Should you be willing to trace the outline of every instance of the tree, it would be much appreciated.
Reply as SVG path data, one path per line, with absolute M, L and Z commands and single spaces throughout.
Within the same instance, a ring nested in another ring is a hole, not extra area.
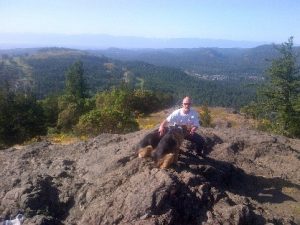
M 85 111 L 85 97 L 87 97 L 87 87 L 83 76 L 84 74 L 83 65 L 81 61 L 77 61 L 69 68 L 66 74 L 65 90 L 65 94 L 58 98 L 58 109 L 57 126 L 60 130 L 67 131 L 72 130 L 73 126 L 78 122 L 79 118 Z
M 71 95 L 76 97 L 77 98 L 85 98 L 87 95 L 87 88 L 86 83 L 83 76 L 84 72 L 83 65 L 81 61 L 77 61 L 69 68 L 66 74 L 66 86 L 65 91 L 67 95 Z
M 5 147 L 14 144 L 23 142 L 33 137 L 38 135 L 42 135 L 46 134 L 45 118 L 42 107 L 37 103 L 36 98 L 32 95 L 21 93 L 15 93 L 10 91 L 6 91 L 0 90 L 0 147 Z
M 44 113 L 47 127 L 55 127 L 57 123 L 58 117 L 58 111 L 59 113 L 58 104 L 59 96 L 57 95 L 51 95 L 46 98 L 39 101 L 39 105 L 43 108 Z
M 280 52 L 280 57 L 272 61 L 271 67 L 267 70 L 266 84 L 261 87 L 258 93 L 255 112 L 256 116 L 261 119 L 266 119 L 270 121 L 269 125 L 272 131 L 289 136 L 293 136 L 300 137 L 300 111 L 299 107 L 300 91 L 300 82 L 299 69 L 296 63 L 297 57 L 293 51 L 293 37 L 290 37 L 287 42 L 275 47 Z
M 211 119 L 211 114 L 210 110 L 209 110 L 207 105 L 206 104 L 202 106 L 202 112 L 200 113 L 201 119 L 201 125 L 204 127 L 210 127 L 211 125 L 212 117 Z

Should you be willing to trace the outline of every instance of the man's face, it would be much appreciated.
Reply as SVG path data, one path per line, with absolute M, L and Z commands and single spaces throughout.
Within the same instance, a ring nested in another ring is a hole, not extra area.
M 189 98 L 185 98 L 184 100 L 183 98 L 183 102 L 182 105 L 183 103 L 183 108 L 184 112 L 188 112 L 190 110 L 191 104 L 191 100 Z

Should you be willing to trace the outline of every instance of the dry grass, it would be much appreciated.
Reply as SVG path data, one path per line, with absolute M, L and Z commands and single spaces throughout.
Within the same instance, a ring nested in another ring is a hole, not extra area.
M 247 119 L 242 115 L 238 113 L 233 113 L 231 109 L 219 107 L 209 107 L 209 109 L 212 119 L 212 126 L 216 126 L 215 125 L 220 123 L 224 124 L 226 123 L 232 125 L 230 126 L 236 128 L 243 127 L 255 127 L 256 122 L 255 121 L 251 119 Z M 138 122 L 140 129 L 151 129 L 159 125 L 174 109 L 169 109 L 163 111 L 154 113 L 149 115 L 150 116 L 142 117 L 138 118 Z M 202 113 L 202 110 L 200 106 L 195 106 L 197 107 L 193 107 L 198 113 Z
M 54 144 L 57 144 L 66 145 L 82 141 L 85 141 L 89 138 L 86 136 L 77 136 L 73 134 L 63 133 L 59 134 L 50 134 L 46 136 L 40 136 L 30 139 L 32 140 L 27 141 L 21 145 L 15 145 L 14 147 L 18 149 L 21 149 L 25 146 L 23 145 L 28 145 L 34 143 L 39 142 L 43 140 L 46 140 Z
M 48 140 L 52 143 L 60 144 L 65 145 L 71 144 L 74 143 L 81 141 L 84 141 L 88 139 L 88 137 L 86 136 L 76 136 L 72 134 L 55 134 L 48 136 L 47 139 Z
M 235 128 L 246 127 L 255 127 L 256 125 L 256 121 L 252 119 L 247 119 L 242 115 L 238 113 L 233 113 L 233 110 L 231 109 L 219 107 L 210 107 L 209 109 L 211 113 L 212 120 L 212 124 L 215 125 L 221 122 L 226 122 L 230 124 L 232 128 L 233 127 Z
M 137 120 L 137 121 L 139 125 L 140 129 L 151 129 L 159 125 L 172 111 L 173 110 L 167 109 L 169 110 L 164 110 L 159 112 L 153 113 L 147 116 L 143 117 L 139 117 Z

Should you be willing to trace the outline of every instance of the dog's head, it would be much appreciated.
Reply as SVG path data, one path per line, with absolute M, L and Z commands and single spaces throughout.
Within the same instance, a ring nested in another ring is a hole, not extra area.
M 176 125 L 178 124 L 175 125 L 170 127 L 170 130 L 178 135 L 182 136 L 183 138 L 187 136 L 189 134 L 188 129 L 186 125 Z

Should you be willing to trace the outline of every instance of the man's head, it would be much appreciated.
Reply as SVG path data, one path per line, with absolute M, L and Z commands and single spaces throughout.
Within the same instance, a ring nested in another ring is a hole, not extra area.
M 183 112 L 185 113 L 189 112 L 192 102 L 190 97 L 187 96 L 183 99 L 182 104 Z

